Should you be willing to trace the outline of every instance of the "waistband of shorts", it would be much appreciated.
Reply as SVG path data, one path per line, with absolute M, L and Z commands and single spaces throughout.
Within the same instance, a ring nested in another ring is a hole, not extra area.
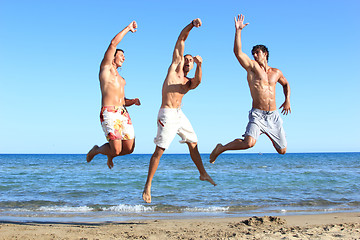
M 109 112 L 116 112 L 120 110 L 123 112 L 126 112 L 126 108 L 123 106 L 102 106 L 101 111 L 102 112 L 106 110 Z
M 177 108 L 160 108 L 160 111 L 181 111 L 181 107 Z
M 269 111 L 267 111 L 255 108 L 253 108 L 252 107 L 251 112 L 258 112 L 265 115 L 269 115 L 274 113 L 278 111 L 277 110 Z

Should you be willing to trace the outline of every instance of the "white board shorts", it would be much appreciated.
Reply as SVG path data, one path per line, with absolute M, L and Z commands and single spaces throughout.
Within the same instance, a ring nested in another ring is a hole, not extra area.
M 287 143 L 285 133 L 283 126 L 283 122 L 277 110 L 273 111 L 264 111 L 259 109 L 253 108 L 249 113 L 249 122 L 247 126 L 245 134 L 243 135 L 244 137 L 248 135 L 252 137 L 256 140 L 258 139 L 259 135 L 265 133 L 272 141 L 277 149 L 282 149 L 287 147 Z
M 181 138 L 180 143 L 192 143 L 199 142 L 190 122 L 184 114 L 180 108 L 161 108 L 159 111 L 157 121 L 157 135 L 154 139 L 154 143 L 160 148 L 167 149 L 171 143 L 177 133 Z

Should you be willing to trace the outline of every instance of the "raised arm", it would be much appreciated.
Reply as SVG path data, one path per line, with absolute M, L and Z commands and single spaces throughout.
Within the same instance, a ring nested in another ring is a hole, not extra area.
M 111 42 L 107 50 L 101 63 L 100 68 L 102 68 L 106 65 L 111 64 L 114 58 L 117 46 L 121 41 L 126 34 L 127 33 L 130 31 L 132 32 L 136 32 L 137 24 L 135 21 L 133 21 L 114 37 Z
M 202 75 L 202 67 L 201 69 L 202 61 L 203 61 L 201 57 L 202 56 L 195 56 L 193 59 L 197 66 L 196 69 L 194 78 L 191 79 L 190 89 L 194 89 L 201 83 Z
M 250 69 L 254 66 L 254 65 L 250 58 L 243 52 L 242 51 L 241 36 L 241 32 L 243 28 L 249 24 L 249 23 L 244 24 L 243 22 L 244 20 L 244 16 L 242 15 L 238 15 L 237 19 L 236 17 L 234 18 L 235 22 L 236 33 L 235 34 L 234 49 L 234 53 L 239 62 L 242 66 L 242 67 L 248 71 Z
M 290 100 L 290 88 L 289 83 L 285 77 L 284 77 L 282 73 L 278 81 L 282 86 L 283 87 L 283 91 L 285 96 L 285 100 L 283 104 L 280 107 L 280 109 L 283 108 L 281 112 L 282 113 L 285 115 L 288 115 L 286 114 L 291 113 Z
M 200 27 L 201 25 L 202 24 L 200 19 L 198 18 L 196 19 L 195 19 L 182 30 L 177 40 L 173 54 L 172 64 L 171 65 L 170 69 L 178 70 L 179 69 L 178 67 L 181 62 L 183 62 L 184 54 L 185 41 L 193 27 Z

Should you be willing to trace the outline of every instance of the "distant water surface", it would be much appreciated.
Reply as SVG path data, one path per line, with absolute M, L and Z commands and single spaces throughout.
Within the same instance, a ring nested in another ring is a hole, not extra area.
M 218 186 L 214 187 L 210 183 L 200 181 L 198 172 L 188 154 L 167 154 L 162 157 L 152 185 L 152 204 L 145 204 L 142 199 L 142 192 L 146 180 L 150 154 L 135 154 L 116 158 L 113 170 L 108 169 L 105 156 L 98 156 L 90 163 L 86 163 L 85 155 L 68 154 L 0 154 L 0 221 L 14 220 L 25 221 L 121 221 L 137 219 L 243 216 L 270 214 L 274 215 L 345 211 L 360 211 L 360 153 L 290 153 L 285 155 L 273 154 L 245 154 L 224 154 L 219 156 L 214 165 L 208 162 L 209 154 L 201 154 L 205 167 Z

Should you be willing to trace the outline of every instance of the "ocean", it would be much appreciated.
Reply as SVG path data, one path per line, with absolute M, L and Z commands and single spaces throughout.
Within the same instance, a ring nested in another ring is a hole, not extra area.
M 148 204 L 142 201 L 142 193 L 146 178 L 151 154 L 135 154 L 114 158 L 114 169 L 108 169 L 105 156 L 97 155 L 91 163 L 87 163 L 85 154 L 0 154 L 0 221 L 65 221 L 74 222 L 123 221 L 142 219 L 155 219 L 252 216 L 257 215 L 312 214 L 328 212 L 360 211 L 360 153 L 288 153 L 284 155 L 267 153 L 261 154 L 221 154 L 213 165 L 209 163 L 209 154 L 201 154 L 205 167 L 209 174 L 218 185 L 214 186 L 207 182 L 200 181 L 198 171 L 188 154 L 164 154 L 152 183 L 152 203 Z

